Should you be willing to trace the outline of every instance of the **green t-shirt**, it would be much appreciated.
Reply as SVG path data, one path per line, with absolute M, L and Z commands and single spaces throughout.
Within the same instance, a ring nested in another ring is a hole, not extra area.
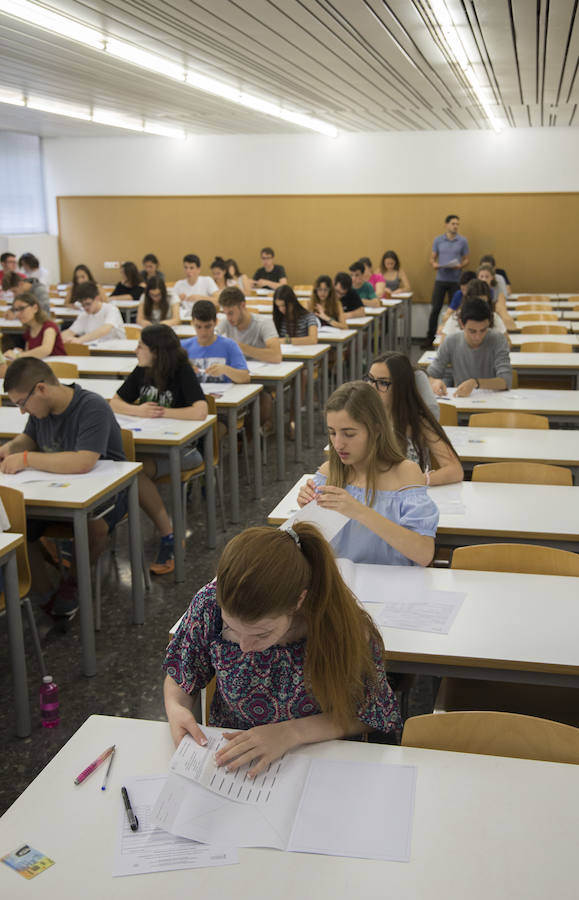
M 357 293 L 361 300 L 368 299 L 376 299 L 376 294 L 374 288 L 369 282 L 365 282 L 362 287 L 356 290 L 356 294 Z

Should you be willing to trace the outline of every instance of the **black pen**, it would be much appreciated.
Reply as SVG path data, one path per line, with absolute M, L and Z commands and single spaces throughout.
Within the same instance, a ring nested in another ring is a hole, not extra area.
M 138 820 L 133 811 L 127 791 L 124 785 L 121 789 L 121 792 L 130 827 L 133 832 L 138 830 Z

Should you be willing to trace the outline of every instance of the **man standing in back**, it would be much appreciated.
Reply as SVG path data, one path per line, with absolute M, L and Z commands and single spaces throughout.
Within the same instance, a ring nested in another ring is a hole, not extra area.
M 468 264 L 468 255 L 469 249 L 467 240 L 458 234 L 459 224 L 459 216 L 452 214 L 445 218 L 445 232 L 434 239 L 430 262 L 436 272 L 435 282 L 431 302 L 431 309 L 426 339 L 420 347 L 427 350 L 432 346 L 438 325 L 438 318 L 446 295 L 449 302 L 458 288 L 461 272 Z

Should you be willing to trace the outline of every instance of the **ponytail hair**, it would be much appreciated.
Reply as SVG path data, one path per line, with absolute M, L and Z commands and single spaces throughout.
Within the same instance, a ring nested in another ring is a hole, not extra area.
M 290 616 L 297 612 L 300 596 L 307 591 L 298 612 L 305 618 L 307 636 L 304 669 L 305 683 L 324 713 L 328 713 L 338 725 L 345 728 L 357 714 L 358 708 L 363 704 L 367 685 L 376 683 L 377 676 L 373 647 L 384 655 L 384 645 L 381 636 L 369 615 L 359 606 L 355 597 L 342 579 L 331 548 L 314 524 L 299 522 L 292 527 L 300 543 L 287 531 L 266 527 L 253 527 L 237 535 L 225 547 L 217 568 L 217 603 L 224 611 L 245 622 L 253 622 L 265 617 Z

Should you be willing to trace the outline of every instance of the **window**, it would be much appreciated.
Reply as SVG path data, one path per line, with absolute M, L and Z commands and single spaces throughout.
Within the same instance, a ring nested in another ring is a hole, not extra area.
M 0 206 L 0 233 L 10 235 L 42 233 L 47 231 L 45 207 L 41 144 L 39 136 L 7 132 L 0 132 L 0 181 L 2 192 Z

